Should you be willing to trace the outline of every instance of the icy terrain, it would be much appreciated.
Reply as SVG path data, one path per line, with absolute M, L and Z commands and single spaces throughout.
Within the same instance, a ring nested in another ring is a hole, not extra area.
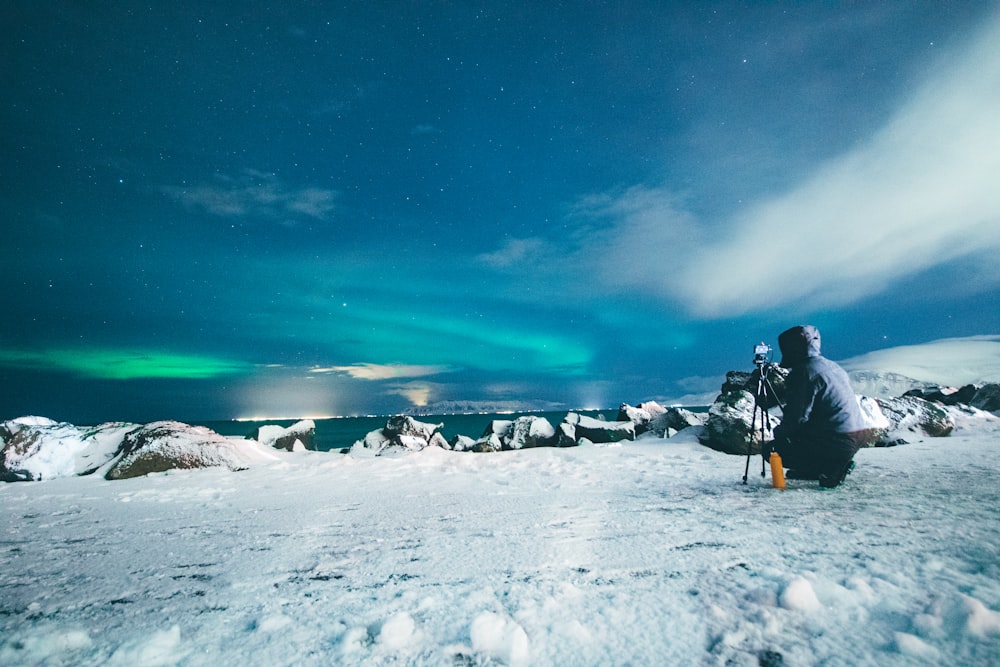
M 740 485 L 744 460 L 698 446 L 693 429 L 669 440 L 645 439 L 609 447 L 548 448 L 475 455 L 432 448 L 397 458 L 365 458 L 316 452 L 282 453 L 280 462 L 238 472 L 221 469 L 178 471 L 112 482 L 93 476 L 0 485 L 3 538 L 0 548 L 0 665 L 321 665 L 332 664 L 471 665 L 717 665 L 997 664 L 1000 659 L 1000 429 L 994 420 L 962 426 L 952 437 L 859 452 L 857 469 L 840 489 L 823 492 L 812 482 L 794 482 L 782 493 L 757 476 L 760 458 L 753 459 L 750 485 Z

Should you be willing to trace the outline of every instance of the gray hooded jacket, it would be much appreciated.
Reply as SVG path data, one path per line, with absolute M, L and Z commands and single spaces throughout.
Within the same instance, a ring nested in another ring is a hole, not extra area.
M 775 439 L 820 438 L 834 434 L 852 433 L 866 429 L 867 425 L 846 372 L 838 365 L 820 355 L 820 332 L 812 325 L 794 327 L 782 333 L 778 340 L 782 355 L 781 366 L 791 369 L 786 381 L 786 402 L 781 423 L 775 430 Z

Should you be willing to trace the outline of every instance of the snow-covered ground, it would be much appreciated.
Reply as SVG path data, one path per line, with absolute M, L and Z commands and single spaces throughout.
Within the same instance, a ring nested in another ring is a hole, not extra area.
M 741 485 L 744 460 L 698 446 L 692 428 L 669 440 L 646 439 L 614 446 L 471 454 L 432 448 L 396 458 L 366 458 L 318 452 L 279 453 L 279 461 L 238 472 L 216 469 L 171 472 L 114 482 L 94 476 L 0 485 L 0 664 L 6 665 L 394 665 L 998 665 L 1000 653 L 1000 426 L 986 419 L 963 424 L 951 437 L 859 452 L 857 469 L 840 488 L 824 492 L 813 482 L 793 482 L 781 493 L 759 477 L 760 458 L 752 459 L 750 484 Z

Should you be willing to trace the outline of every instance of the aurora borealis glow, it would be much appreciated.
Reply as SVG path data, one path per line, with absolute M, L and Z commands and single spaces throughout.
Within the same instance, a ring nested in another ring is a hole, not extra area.
M 266 9 L 237 3 L 16 2 L 0 8 L 0 218 L 3 222 L 0 270 L 0 418 L 37 414 L 84 423 L 110 419 L 213 419 L 259 414 L 382 414 L 441 401 L 599 408 L 650 399 L 667 401 L 714 391 L 726 371 L 749 366 L 752 344 L 806 320 L 822 328 L 827 353 L 836 360 L 889 346 L 1000 331 L 1000 190 L 1000 12 L 994 2 L 908 2 L 855 5 L 751 3 L 287 3 Z

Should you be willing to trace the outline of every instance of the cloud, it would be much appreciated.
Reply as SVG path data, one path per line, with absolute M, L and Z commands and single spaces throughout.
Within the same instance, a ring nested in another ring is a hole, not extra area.
M 362 363 L 346 366 L 336 366 L 310 369 L 309 373 L 335 373 L 346 374 L 355 379 L 374 380 L 383 380 L 422 377 L 450 372 L 454 369 L 450 367 L 439 365 L 374 364 L 369 363 Z
M 534 259 L 545 249 L 545 243 L 542 239 L 534 238 L 518 238 L 507 240 L 503 246 L 494 252 L 480 254 L 474 259 L 479 263 L 494 268 L 505 268 L 517 266 Z
M 228 217 L 249 215 L 283 220 L 289 217 L 303 217 L 321 220 L 328 219 L 336 208 L 338 193 L 333 190 L 310 187 L 300 188 L 290 186 L 284 183 L 274 175 L 254 170 L 246 170 L 239 177 L 219 176 L 214 184 L 191 186 L 163 186 L 160 191 L 187 206 L 206 211 L 217 216 Z
M 995 21 L 963 53 L 944 61 L 880 131 L 847 153 L 817 167 L 799 186 L 780 196 L 764 200 L 720 224 L 707 225 L 690 214 L 674 194 L 665 189 L 638 186 L 616 194 L 587 198 L 576 211 L 586 219 L 604 220 L 604 229 L 590 225 L 590 239 L 583 242 L 578 253 L 605 258 L 595 275 L 606 287 L 617 290 L 641 287 L 679 303 L 689 312 L 710 319 L 801 302 L 813 308 L 842 306 L 887 289 L 898 280 L 956 260 L 973 259 L 1000 250 L 1000 91 L 1000 21 Z M 498 260 L 515 254 L 510 246 L 495 254 Z

